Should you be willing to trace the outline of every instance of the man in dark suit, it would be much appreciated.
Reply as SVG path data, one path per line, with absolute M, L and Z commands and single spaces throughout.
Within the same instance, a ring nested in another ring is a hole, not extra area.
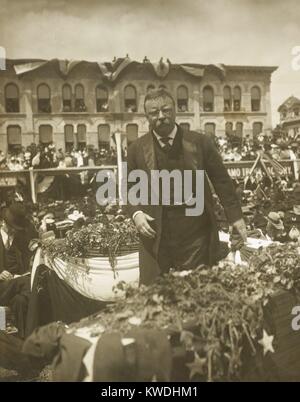
M 148 93 L 144 100 L 145 111 L 149 124 L 150 131 L 132 143 L 128 150 L 127 167 L 129 173 L 137 169 L 145 171 L 150 183 L 151 171 L 165 169 L 170 172 L 176 169 L 182 172 L 189 170 L 195 173 L 197 169 L 205 171 L 204 189 L 204 212 L 199 216 L 186 216 L 186 204 L 177 205 L 171 195 L 171 205 L 163 205 L 161 197 L 159 205 L 135 205 L 129 203 L 125 207 L 126 211 L 132 218 L 140 235 L 140 283 L 149 284 L 161 273 L 168 272 L 170 268 L 181 269 L 192 269 L 202 264 L 212 265 L 220 259 L 220 248 L 216 220 L 214 215 L 211 188 L 212 184 L 223 205 L 228 221 L 246 242 L 246 226 L 243 219 L 240 205 L 231 179 L 211 138 L 193 131 L 185 132 L 175 123 L 175 102 L 171 95 L 163 89 Z
M 14 203 L 8 208 L 4 208 L 1 215 L 0 236 L 0 305 L 10 307 L 15 316 L 16 322 L 19 332 L 19 336 L 23 337 L 25 333 L 25 327 L 28 303 L 30 291 L 30 275 L 26 275 L 29 271 L 29 265 L 31 253 L 28 247 L 30 241 L 36 234 L 26 216 L 26 211 L 22 203 Z M 15 278 L 16 275 L 20 277 Z

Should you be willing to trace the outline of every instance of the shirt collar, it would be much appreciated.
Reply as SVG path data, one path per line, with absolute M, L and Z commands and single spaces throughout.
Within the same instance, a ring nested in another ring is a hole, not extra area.
M 169 135 L 168 136 L 170 139 L 173 144 L 173 142 L 174 141 L 177 131 L 177 126 L 175 125 L 173 129 Z M 153 130 L 153 133 L 157 139 L 162 145 L 164 143 L 161 140 L 162 137 L 160 136 Z

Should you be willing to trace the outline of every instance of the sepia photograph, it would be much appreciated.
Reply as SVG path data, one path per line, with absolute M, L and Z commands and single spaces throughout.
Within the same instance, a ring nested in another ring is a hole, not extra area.
M 139 397 L 200 397 L 200 382 L 300 382 L 300 4 L 298 0 L 66 0 L 0 0 L 0 382 L 99 383 L 96 397 L 133 399 Z

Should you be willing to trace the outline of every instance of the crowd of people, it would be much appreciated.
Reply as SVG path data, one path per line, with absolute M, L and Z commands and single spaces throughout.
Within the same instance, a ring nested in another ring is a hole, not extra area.
M 108 149 L 104 148 L 97 149 L 92 146 L 83 146 L 79 148 L 72 148 L 65 152 L 61 149 L 56 149 L 55 145 L 52 143 L 45 145 L 37 145 L 33 143 L 29 146 L 20 148 L 6 154 L 0 150 L 0 170 L 21 171 L 19 170 L 29 169 L 30 167 L 43 169 L 52 168 L 63 168 L 74 167 L 91 166 L 112 165 L 116 164 L 117 158 L 115 148 Z
M 253 139 L 249 134 L 242 138 L 235 135 L 227 135 L 224 137 L 215 137 L 215 142 L 222 157 L 225 162 L 235 162 L 251 160 L 255 160 L 257 156 L 257 151 L 263 151 L 271 156 L 274 160 L 294 160 L 300 158 L 300 134 L 298 135 L 289 136 L 283 133 L 274 132 L 272 135 L 260 134 Z
M 55 167 L 62 168 L 88 166 L 112 165 L 117 163 L 116 148 L 103 148 L 97 149 L 91 146 L 72 147 L 65 151 L 61 148 L 57 149 L 53 143 L 45 145 L 41 144 L 37 145 L 33 143 L 29 146 L 19 148 L 6 154 L 0 149 L 0 170 L 5 170 L 18 171 L 32 167 L 35 168 L 51 168 Z M 300 159 L 300 134 L 291 137 L 283 133 L 279 133 L 275 131 L 272 135 L 260 134 L 254 138 L 249 135 L 242 137 L 231 134 L 226 134 L 226 136 L 215 136 L 215 142 L 224 162 L 234 162 L 255 160 L 257 156 L 257 151 L 261 150 L 267 153 L 275 160 L 291 160 Z

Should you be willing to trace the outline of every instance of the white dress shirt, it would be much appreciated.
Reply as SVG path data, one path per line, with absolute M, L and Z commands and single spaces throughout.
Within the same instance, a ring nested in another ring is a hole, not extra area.
M 14 236 L 9 236 L 3 228 L 0 228 L 0 232 L 4 246 L 7 250 L 10 249 L 11 246 L 13 242 L 14 238 Z
M 169 143 L 172 147 L 177 131 L 177 126 L 175 125 L 171 133 L 167 136 L 169 139 Z M 160 139 L 163 138 L 159 135 L 153 130 L 153 133 L 157 139 L 159 143 L 162 147 L 163 149 L 166 144 Z

